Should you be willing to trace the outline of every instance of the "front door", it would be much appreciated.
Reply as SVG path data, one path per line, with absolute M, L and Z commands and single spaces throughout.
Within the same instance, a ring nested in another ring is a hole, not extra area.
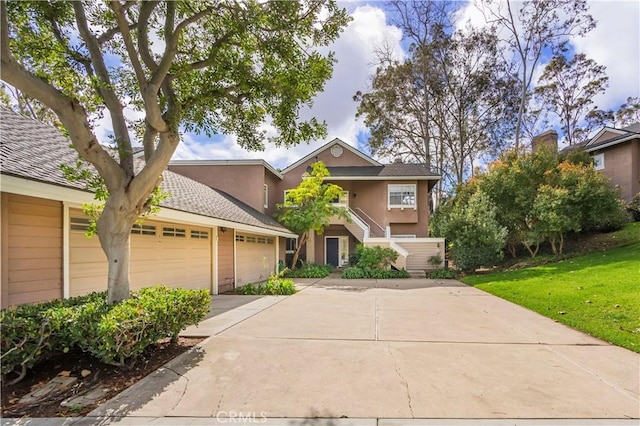
M 335 266 L 333 267 L 338 267 L 339 263 L 339 237 L 327 237 L 325 241 L 326 241 L 326 263 Z

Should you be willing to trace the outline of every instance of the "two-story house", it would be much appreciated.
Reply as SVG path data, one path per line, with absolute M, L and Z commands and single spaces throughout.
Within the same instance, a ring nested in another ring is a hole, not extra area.
M 440 177 L 427 169 L 424 165 L 396 163 L 382 164 L 339 139 L 334 139 L 279 172 L 262 160 L 238 160 L 216 161 L 208 160 L 172 161 L 168 169 L 224 191 L 256 208 L 262 208 L 265 214 L 274 214 L 276 204 L 283 202 L 287 190 L 295 188 L 314 162 L 323 161 L 332 175 L 326 180 L 343 187 L 343 196 L 335 202 L 349 210 L 350 220 L 333 218 L 322 236 L 312 232 L 301 257 L 310 263 L 329 264 L 339 267 L 346 266 L 358 243 L 391 247 L 400 254 L 395 266 L 413 270 L 423 270 L 435 268 L 428 260 L 435 255 L 444 258 L 444 240 L 428 237 L 428 226 L 430 210 L 430 192 Z M 295 248 L 296 239 L 287 239 L 286 250 L 291 253 Z

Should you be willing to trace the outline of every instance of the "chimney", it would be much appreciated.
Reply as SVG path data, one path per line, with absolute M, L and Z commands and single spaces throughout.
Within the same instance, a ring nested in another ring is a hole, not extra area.
M 557 152 L 558 148 L 558 133 L 554 130 L 548 130 L 534 137 L 531 142 L 532 152 L 538 151 L 543 146 L 550 148 L 553 152 Z
M 399 156 L 394 158 L 394 164 L 402 164 L 403 162 L 402 158 Z

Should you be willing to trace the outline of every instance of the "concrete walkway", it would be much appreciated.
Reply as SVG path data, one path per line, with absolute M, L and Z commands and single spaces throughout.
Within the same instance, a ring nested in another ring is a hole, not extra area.
M 640 412 L 640 356 L 573 330 L 544 317 L 456 281 L 415 279 L 391 281 L 326 279 L 318 282 L 300 280 L 305 287 L 292 297 L 264 297 L 204 321 L 197 329 L 187 329 L 186 334 L 211 335 L 195 350 L 185 354 L 89 414 L 84 423 L 124 417 L 123 424 L 187 424 L 219 424 L 228 424 L 238 416 L 248 416 L 260 424 L 263 416 L 270 419 L 266 424 L 405 425 L 460 424 L 553 424 L 572 425 L 639 424 Z M 507 421 L 497 419 L 556 419 Z M 333 419 L 326 422 L 309 418 Z

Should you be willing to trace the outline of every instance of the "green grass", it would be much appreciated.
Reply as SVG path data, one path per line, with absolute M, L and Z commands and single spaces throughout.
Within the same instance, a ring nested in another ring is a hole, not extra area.
M 617 240 L 618 247 L 536 267 L 465 277 L 461 281 L 520 305 L 598 338 L 640 353 L 640 221 L 628 225 L 618 232 L 609 234 L 607 238 Z

